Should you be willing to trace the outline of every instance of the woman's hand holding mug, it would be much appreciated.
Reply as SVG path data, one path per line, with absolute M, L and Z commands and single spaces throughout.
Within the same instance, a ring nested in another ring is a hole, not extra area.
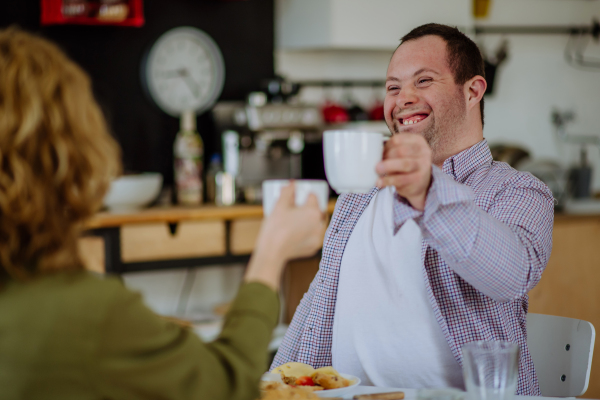
M 268 218 L 264 220 L 258 239 L 245 276 L 245 281 L 258 281 L 267 285 L 276 290 L 279 288 L 282 271 L 288 261 L 296 258 L 307 257 L 315 254 L 321 246 L 325 230 L 325 217 L 319 206 L 318 199 L 313 193 L 309 194 L 305 204 L 301 206 L 295 206 L 295 185 L 292 180 L 289 186 L 282 188 L 279 199 Z

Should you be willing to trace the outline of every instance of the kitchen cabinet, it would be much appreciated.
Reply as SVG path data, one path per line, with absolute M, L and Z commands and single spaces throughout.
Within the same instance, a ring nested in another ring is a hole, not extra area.
M 396 49 L 401 37 L 413 28 L 426 23 L 435 22 L 457 26 L 461 29 L 467 29 L 472 26 L 471 0 L 369 0 L 276 0 L 275 11 L 276 47 L 280 49 L 295 50 L 338 49 L 377 49 L 381 50 Z
M 484 26 L 488 25 L 499 26 L 568 26 L 572 25 L 579 26 L 585 26 L 590 24 L 593 17 L 600 15 L 600 3 L 583 0 L 555 0 L 551 1 L 541 0 L 504 0 L 500 1 L 491 1 L 488 18 L 477 19 L 477 26 Z
M 82 259 L 87 269 L 103 273 L 121 273 L 150 270 L 193 267 L 246 262 L 254 248 L 261 227 L 263 215 L 262 205 L 237 205 L 226 207 L 206 206 L 193 208 L 185 207 L 151 208 L 125 214 L 104 212 L 96 214 L 86 225 L 87 230 L 79 242 L 79 248 Z M 333 212 L 335 201 L 331 200 L 328 206 L 328 213 Z
M 170 227 L 164 223 L 147 223 L 127 224 L 120 226 L 121 246 L 121 257 L 124 263 L 147 261 L 215 256 L 226 255 L 225 221 L 182 221 L 178 223 L 175 232 L 171 232 Z
M 232 221 L 230 235 L 231 253 L 235 255 L 249 254 L 253 251 L 262 223 L 262 217 L 260 218 L 245 218 Z

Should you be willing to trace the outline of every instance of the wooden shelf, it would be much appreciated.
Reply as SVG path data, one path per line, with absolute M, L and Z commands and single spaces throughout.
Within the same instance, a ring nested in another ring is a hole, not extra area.
M 95 215 L 85 224 L 86 231 L 79 242 L 80 250 L 85 266 L 91 270 L 119 274 L 127 272 L 175 268 L 184 268 L 233 263 L 246 262 L 254 247 L 263 219 L 262 205 L 240 205 L 224 207 L 210 205 L 195 207 L 156 207 L 139 210 L 128 213 L 118 213 L 102 212 Z M 333 199 L 328 202 L 328 218 L 333 212 L 337 200 Z
M 176 223 L 182 221 L 215 220 L 232 220 L 250 218 L 263 218 L 262 205 L 245 205 L 241 204 L 232 206 L 220 207 L 212 205 L 207 205 L 193 208 L 187 207 L 182 207 L 150 208 L 128 213 L 121 213 L 101 212 L 92 217 L 85 225 L 86 229 L 93 229 L 115 227 L 128 224 L 143 223 L 155 223 L 159 222 L 168 223 Z M 328 205 L 328 213 L 331 214 L 335 206 L 335 199 L 331 199 Z

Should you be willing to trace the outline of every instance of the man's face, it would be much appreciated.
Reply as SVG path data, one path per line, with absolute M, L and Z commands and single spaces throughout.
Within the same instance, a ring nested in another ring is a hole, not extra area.
M 451 146 L 464 124 L 466 116 L 466 102 L 462 86 L 457 86 L 447 61 L 446 42 L 438 36 L 429 35 L 403 44 L 395 51 L 388 67 L 384 108 L 386 122 L 392 134 L 411 132 L 423 135 L 435 154 Z

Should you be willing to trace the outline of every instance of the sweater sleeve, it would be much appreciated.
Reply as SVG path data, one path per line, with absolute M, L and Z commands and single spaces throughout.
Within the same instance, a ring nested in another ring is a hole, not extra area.
M 259 396 L 258 384 L 260 377 L 267 367 L 267 351 L 273 330 L 278 320 L 279 302 L 275 292 L 260 283 L 247 283 L 242 285 L 225 320 L 223 329 L 219 337 L 211 343 L 203 343 L 192 331 L 161 319 L 144 305 L 141 296 L 122 287 L 116 288 L 97 341 L 98 345 L 90 360 L 91 381 L 96 382 L 96 389 L 102 397 L 136 399 L 158 398 L 165 399 L 209 399 L 254 400 Z

